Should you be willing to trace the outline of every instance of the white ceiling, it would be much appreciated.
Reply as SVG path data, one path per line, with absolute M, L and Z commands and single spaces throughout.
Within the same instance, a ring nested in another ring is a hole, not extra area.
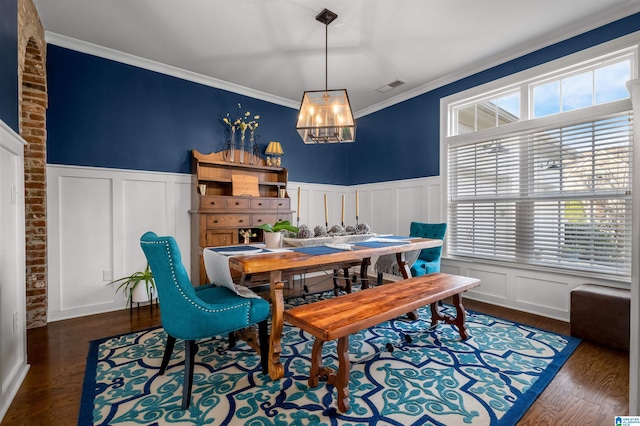
M 34 0 L 49 41 L 54 44 L 75 46 L 79 40 L 94 48 L 104 48 L 174 67 L 206 80 L 210 78 L 214 86 L 221 81 L 241 86 L 237 92 L 295 107 L 299 104 L 303 91 L 323 89 L 325 84 L 325 26 L 314 18 L 325 7 L 338 14 L 338 18 L 328 27 L 328 84 L 330 89 L 347 89 L 354 112 L 359 116 L 486 68 L 640 11 L 640 1 L 634 0 L 347 0 Z M 386 93 L 379 93 L 375 89 L 398 79 L 407 83 Z

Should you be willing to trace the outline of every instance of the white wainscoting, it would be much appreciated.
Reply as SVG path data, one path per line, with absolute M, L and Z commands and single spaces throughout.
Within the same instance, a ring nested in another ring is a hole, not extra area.
M 53 321 L 125 308 L 126 301 L 122 292 L 116 293 L 113 285 L 107 285 L 109 281 L 144 269 L 146 261 L 139 244 L 140 236 L 146 231 L 175 236 L 185 260 L 190 258 L 190 229 L 189 214 L 192 188 L 191 175 L 94 168 L 48 165 L 47 170 L 48 260 L 48 320 Z
M 49 165 L 48 170 L 49 281 L 49 321 L 57 320 L 125 308 L 124 295 L 115 293 L 113 286 L 106 286 L 109 271 L 115 279 L 145 267 L 145 259 L 139 247 L 139 237 L 147 230 L 176 237 L 188 267 L 190 252 L 189 210 L 192 187 L 191 175 Z M 430 222 L 444 222 L 446 217 L 440 177 L 431 177 L 390 182 L 349 186 L 315 184 L 293 181 L 288 183 L 288 192 L 294 212 L 293 223 L 298 221 L 298 188 L 300 188 L 300 223 L 312 227 L 325 224 L 324 198 L 326 194 L 329 226 L 342 223 L 342 196 L 345 200 L 344 225 L 355 225 L 356 189 L 359 197 L 359 223 L 368 223 L 373 232 L 407 235 L 411 221 Z M 586 282 L 622 287 L 627 284 L 606 279 L 454 259 L 444 257 L 441 271 L 480 278 L 483 285 L 466 293 L 466 297 L 566 321 L 569 317 L 570 290 Z M 373 266 L 376 259 L 372 259 L 371 276 L 375 275 Z
M 558 271 L 549 271 L 511 267 L 476 261 L 472 262 L 445 258 L 441 262 L 441 271 L 448 273 L 473 277 L 481 280 L 481 286 L 466 292 L 464 297 L 560 320 L 569 322 L 570 314 L 570 291 L 580 285 L 586 283 L 591 283 L 623 288 L 630 288 L 628 283 L 605 279 L 600 277 L 593 277 L 562 273 Z
M 329 226 L 342 223 L 342 195 L 345 195 L 345 225 L 356 225 L 356 190 L 358 191 L 359 205 L 358 223 L 368 223 L 374 233 L 389 233 L 397 235 L 408 235 L 410 223 L 414 221 L 427 222 L 440 222 L 444 220 L 441 211 L 441 190 L 439 177 L 432 177 L 362 185 L 344 186 L 313 184 L 298 182 L 289 182 L 288 188 L 292 209 L 297 211 L 298 187 L 301 193 L 300 214 L 300 224 L 305 224 L 313 228 L 317 225 L 325 225 L 324 208 L 324 195 L 327 195 Z M 294 213 L 294 223 L 296 218 Z
M 8 126 L 0 119 L 0 422 L 1 422 L 26 375 L 29 368 L 27 361 L 26 328 L 25 242 L 24 177 L 24 141 Z

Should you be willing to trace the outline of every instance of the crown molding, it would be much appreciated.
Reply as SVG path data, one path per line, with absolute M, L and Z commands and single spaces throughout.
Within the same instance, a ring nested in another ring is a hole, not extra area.
M 612 8 L 605 13 L 597 15 L 588 20 L 584 20 L 569 27 L 565 27 L 554 32 L 549 33 L 544 37 L 516 47 L 484 61 L 478 62 L 412 89 L 406 91 L 369 107 L 364 108 L 354 113 L 354 118 L 359 118 L 413 98 L 446 85 L 510 61 L 595 29 L 634 14 L 640 12 L 640 2 L 630 1 L 618 7 Z
M 193 82 L 257 99 L 295 109 L 299 109 L 299 101 L 295 101 L 211 77 L 130 54 L 48 31 L 45 31 L 45 39 L 47 43 L 80 52 L 126 64 Z

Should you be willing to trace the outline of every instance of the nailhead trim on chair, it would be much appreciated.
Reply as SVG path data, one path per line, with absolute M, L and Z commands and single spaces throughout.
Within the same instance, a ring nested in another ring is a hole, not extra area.
M 149 242 L 145 241 L 140 242 L 143 244 L 164 244 L 167 251 L 170 264 L 171 273 L 175 284 L 183 298 L 188 302 L 198 309 L 202 311 L 213 313 L 228 311 L 233 309 L 244 308 L 247 320 L 248 323 L 249 319 L 250 302 L 246 302 L 242 304 L 231 307 L 227 307 L 222 309 L 209 309 L 198 305 L 190 298 L 184 293 L 182 289 L 178 284 L 174 266 L 170 253 L 170 247 L 168 241 L 164 240 L 164 241 Z

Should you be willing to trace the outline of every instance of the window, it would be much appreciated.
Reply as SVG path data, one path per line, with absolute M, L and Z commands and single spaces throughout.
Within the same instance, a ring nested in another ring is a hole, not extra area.
M 449 135 L 445 140 L 447 151 L 447 168 L 448 224 L 447 255 L 461 256 L 629 276 L 631 265 L 631 167 L 633 139 L 631 103 L 624 84 L 634 75 L 635 50 L 625 50 L 609 56 L 582 63 L 555 73 L 533 78 L 496 92 L 501 94 L 468 98 L 448 105 Z
M 516 91 L 514 92 L 509 92 L 477 101 L 467 105 L 456 107 L 454 110 L 455 118 L 454 122 L 456 134 L 462 134 L 500 126 L 505 124 L 519 121 L 520 115 L 520 93 Z
M 597 63 L 587 71 L 581 68 L 579 72 L 570 74 L 532 86 L 533 102 L 533 117 L 541 117 L 591 106 L 628 98 L 628 94 L 625 85 L 630 78 L 631 70 L 631 60 L 630 55 L 622 55 L 604 65 Z

